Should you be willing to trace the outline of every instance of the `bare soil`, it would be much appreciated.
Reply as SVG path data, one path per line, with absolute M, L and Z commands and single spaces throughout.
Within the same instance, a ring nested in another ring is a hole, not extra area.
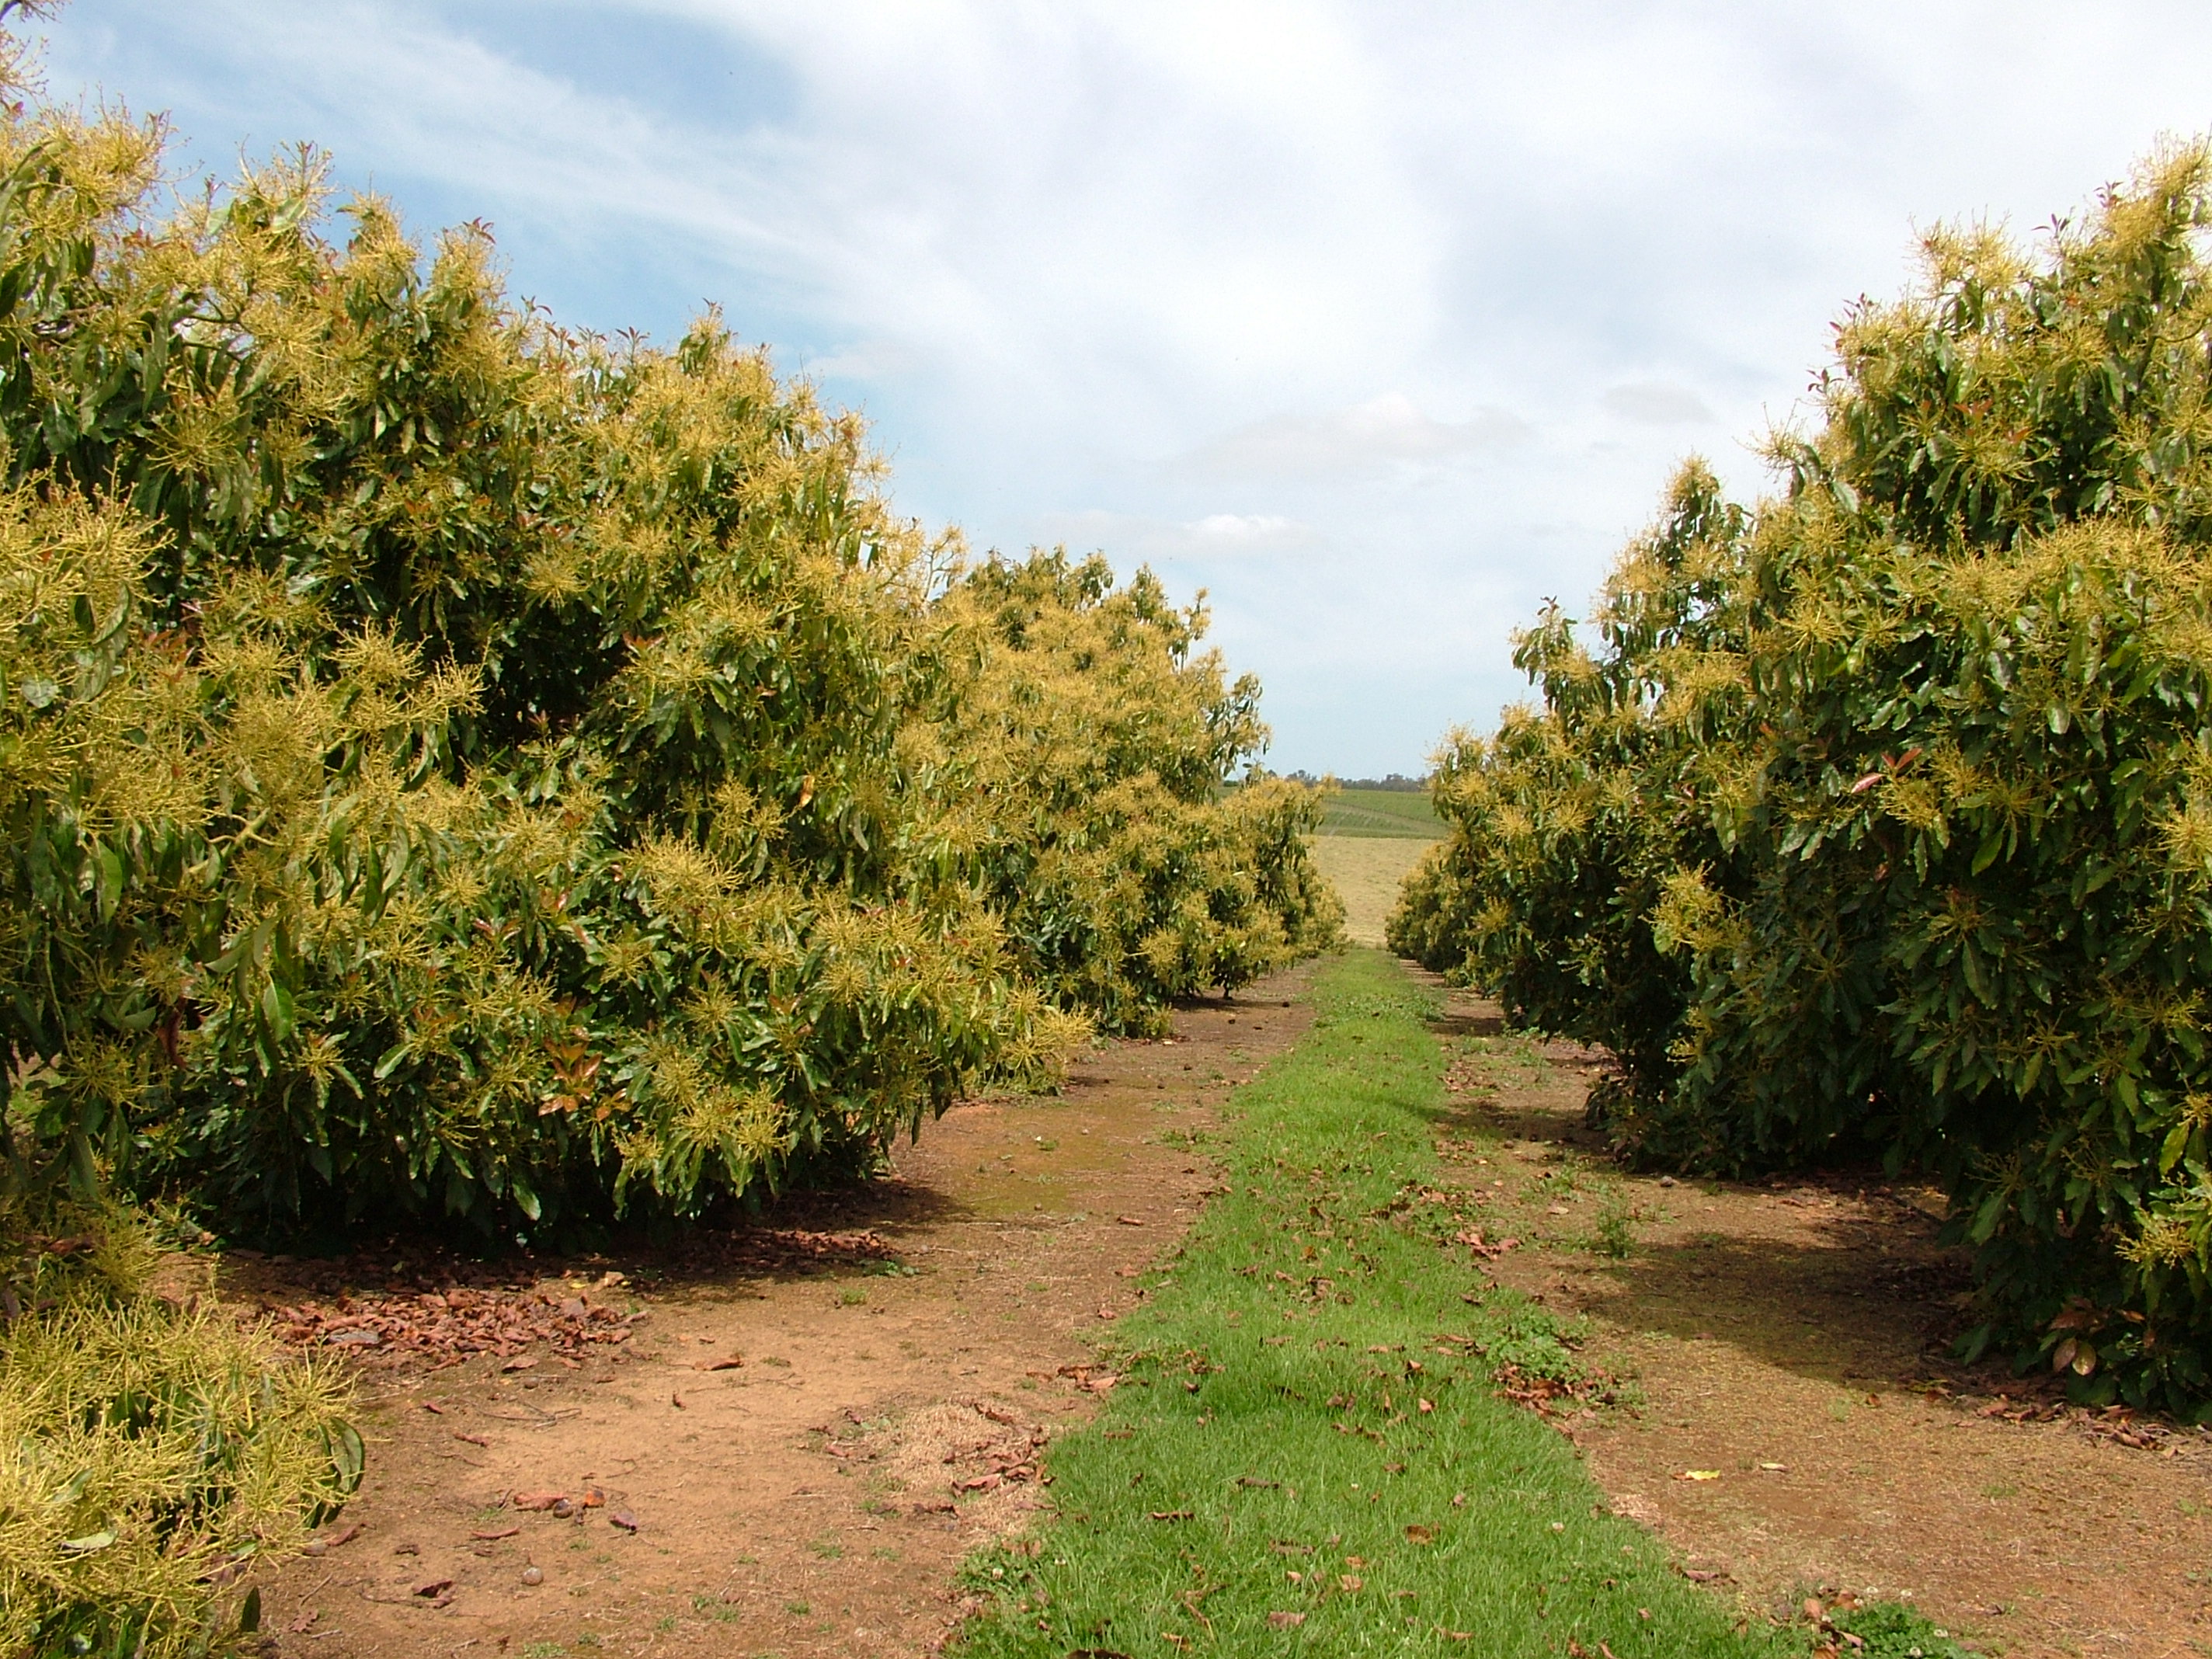
M 320 1549 L 264 1580 L 272 1651 L 335 1659 L 499 1654 L 920 1655 L 934 1652 L 963 1612 L 956 1571 L 975 1547 L 1022 1527 L 1045 1502 L 1039 1454 L 1113 1385 L 1095 1342 L 1133 1302 L 1136 1272 L 1174 1247 L 1216 1179 L 1201 1145 L 1225 1091 L 1295 1040 L 1310 1018 L 1297 975 L 1178 1013 L 1172 1041 L 1115 1042 L 1087 1056 L 1060 1096 L 963 1104 L 902 1152 L 890 1177 L 843 1196 L 781 1205 L 762 1224 L 667 1251 L 457 1274 L 435 1264 L 228 1262 L 228 1293 L 267 1307 L 298 1335 L 361 1356 L 372 1475 Z M 1483 1200 L 1486 1237 L 1520 1241 L 1490 1265 L 1497 1277 L 1585 1322 L 1587 1358 L 1628 1383 L 1624 1407 L 1548 1402 L 1615 1507 L 1661 1531 L 1692 1577 L 1780 1615 L 1808 1594 L 1903 1596 L 1991 1653 L 2172 1656 L 2212 1653 L 2212 1436 L 2068 1407 L 2039 1381 L 1948 1362 L 1966 1264 L 1936 1243 L 1939 1195 L 1869 1176 L 1771 1184 L 1676 1182 L 1621 1172 L 1582 1121 L 1597 1054 L 1503 1036 L 1496 1007 L 1455 993 L 1442 1034 L 1459 1046 L 1439 1144 L 1454 1184 Z
M 1587 1322 L 1589 1361 L 1633 1382 L 1634 1407 L 1562 1419 L 1616 1508 L 1662 1532 L 1693 1575 L 1779 1613 L 1810 1594 L 1905 1597 L 1954 1634 L 2010 1655 L 2179 1656 L 2212 1653 L 2212 1438 L 2196 1430 L 2068 1407 L 2054 1388 L 1996 1364 L 1966 1370 L 1947 1358 L 1971 1279 L 1962 1255 L 1937 1246 L 1941 1194 L 1867 1173 L 1768 1184 L 1688 1183 L 1622 1173 L 1583 1123 L 1583 1101 L 1601 1057 L 1571 1046 L 1503 1038 L 1496 1006 L 1457 995 L 1449 1029 L 1470 1041 L 1448 1081 L 1458 1107 L 1443 1146 L 1462 1185 L 1490 1194 L 1491 1236 L 1522 1241 L 1492 1265 L 1497 1278 Z M 1470 1128 L 1509 1136 L 1501 1157 L 1480 1153 Z
M 846 1195 L 778 1206 L 769 1226 L 665 1256 L 529 1264 L 426 1283 L 423 1263 L 347 1264 L 356 1283 L 334 1284 L 329 1264 L 232 1261 L 225 1288 L 307 1339 L 361 1356 L 370 1478 L 319 1547 L 265 1579 L 264 1624 L 276 1653 L 335 1659 L 491 1654 L 908 1655 L 933 1652 L 961 1615 L 957 1564 L 1041 1507 L 1038 1453 L 1111 1387 L 1096 1340 L 1135 1300 L 1135 1275 L 1176 1244 L 1210 1191 L 1214 1166 L 1196 1149 L 1227 1090 L 1293 1042 L 1310 1020 L 1301 969 L 1224 1000 L 1182 1009 L 1170 1040 L 1117 1042 L 1085 1055 L 1059 1093 L 961 1104 L 900 1153 L 890 1176 Z

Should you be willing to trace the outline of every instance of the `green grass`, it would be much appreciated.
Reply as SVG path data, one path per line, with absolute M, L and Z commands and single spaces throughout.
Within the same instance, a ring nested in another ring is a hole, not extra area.
M 1435 816 L 1427 793 L 1345 789 L 1327 802 L 1320 834 L 1330 836 L 1391 837 L 1433 840 L 1443 835 L 1443 825 Z
M 1038 1536 L 975 1559 L 969 1579 L 993 1598 L 954 1650 L 966 1659 L 1059 1659 L 1080 1652 L 1162 1659 L 1173 1653 L 1565 1655 L 1572 1641 L 1593 1656 L 1759 1656 L 1804 1650 L 1802 1639 L 1765 1627 L 1741 1634 L 1735 1608 L 1674 1573 L 1661 1544 L 1610 1513 L 1565 1439 L 1491 1390 L 1492 1366 L 1564 1377 L 1577 1368 L 1566 1334 L 1526 1299 L 1486 1285 L 1450 1236 L 1464 1224 L 1437 1189 L 1431 1126 L 1443 1104 L 1431 1000 L 1381 952 L 1360 951 L 1324 967 L 1315 1026 L 1297 1048 L 1235 1097 L 1228 1192 L 1212 1202 L 1185 1248 L 1117 1333 L 1126 1376 L 1094 1424 L 1055 1443 L 1049 1461 L 1057 1516 Z

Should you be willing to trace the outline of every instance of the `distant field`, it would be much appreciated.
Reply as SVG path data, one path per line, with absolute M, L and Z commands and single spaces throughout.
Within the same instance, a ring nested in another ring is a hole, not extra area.
M 1321 832 L 1325 836 L 1384 837 L 1433 840 L 1443 836 L 1443 827 L 1433 813 L 1428 795 L 1425 793 L 1346 789 L 1328 804 Z
M 1346 905 L 1346 936 L 1355 944 L 1382 945 L 1385 920 L 1395 903 L 1401 884 L 1429 842 L 1404 833 L 1382 834 L 1355 832 L 1348 834 L 1322 833 L 1311 842 L 1320 870 L 1334 885 Z

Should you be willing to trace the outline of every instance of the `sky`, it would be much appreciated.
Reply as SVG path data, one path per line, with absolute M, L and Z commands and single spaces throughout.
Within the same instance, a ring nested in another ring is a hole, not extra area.
M 1007 554 L 1054 544 L 1155 569 L 1180 599 L 1203 589 L 1230 668 L 1261 676 L 1276 770 L 1419 774 L 1448 728 L 1486 729 L 1528 689 L 1510 665 L 1510 633 L 1548 596 L 1579 613 L 1685 457 L 1703 454 L 1746 500 L 1762 490 L 1761 435 L 1806 418 L 1805 394 L 1846 305 L 1910 285 L 1917 234 L 1948 220 L 2003 222 L 2023 238 L 2086 205 L 2161 139 L 2212 130 L 2212 6 L 2118 1 L 1583 3 L 1393 0 L 76 0 L 43 25 L 50 93 L 169 115 L 180 180 L 308 139 L 331 153 L 340 187 L 385 195 L 420 234 L 472 219 L 493 225 L 514 289 L 575 327 L 673 337 L 706 305 L 869 423 L 900 511 Z

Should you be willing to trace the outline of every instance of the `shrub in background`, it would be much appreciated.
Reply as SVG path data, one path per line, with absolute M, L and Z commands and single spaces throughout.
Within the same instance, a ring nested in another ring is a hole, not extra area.
M 1218 652 L 1194 654 L 1206 624 L 1202 607 L 1175 608 L 1148 570 L 1120 589 L 1103 557 L 1073 562 L 1057 550 L 1015 562 L 994 559 L 966 574 L 937 606 L 949 669 L 912 742 L 977 869 L 1024 974 L 1113 1030 L 1152 1030 L 1170 999 L 1242 986 L 1288 961 L 1334 944 L 1341 928 L 1342 904 L 1314 866 L 1304 837 L 1318 828 L 1322 795 L 1308 787 L 1259 776 L 1227 787 L 1265 745 L 1255 678 L 1227 682 Z
M 1499 990 L 1519 1019 L 1613 1046 L 1623 1073 L 1597 1105 L 1625 1147 L 1643 1157 L 1740 1170 L 1874 1150 L 1949 1183 L 1955 1234 L 1978 1247 L 1984 1315 L 1966 1351 L 1995 1341 L 2066 1375 L 2081 1397 L 2193 1405 L 2212 1385 L 2212 591 L 2204 550 L 2212 526 L 2212 295 L 2198 240 L 2208 216 L 2207 155 L 2194 146 L 2160 156 L 2033 256 L 1984 231 L 1930 236 L 1924 287 L 1894 304 L 1862 304 L 1841 325 L 1818 433 L 1775 443 L 1784 493 L 1747 513 L 1694 465 L 1608 581 L 1590 649 L 1555 611 L 1522 637 L 1516 659 L 1541 689 L 1542 707 L 1510 712 L 1494 739 L 1455 738 L 1435 789 L 1453 836 L 1408 887 L 1393 940 Z

